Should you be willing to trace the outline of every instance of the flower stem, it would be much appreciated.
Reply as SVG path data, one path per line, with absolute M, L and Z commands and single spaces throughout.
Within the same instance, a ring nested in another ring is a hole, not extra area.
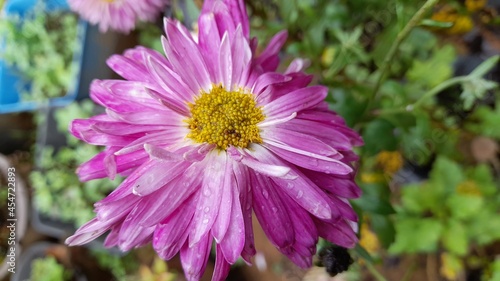
M 424 16 L 439 0 L 427 0 L 425 4 L 416 12 L 410 20 L 405 26 L 398 34 L 396 38 L 389 51 L 385 57 L 380 68 L 380 73 L 371 96 L 369 100 L 369 103 L 374 100 L 375 100 L 391 63 L 393 61 L 394 57 L 399 49 L 400 45 L 409 34 L 413 28 L 419 24 Z
M 379 273 L 375 267 L 374 267 L 372 263 L 368 262 L 366 262 L 366 266 L 367 268 L 373 276 L 377 281 L 387 281 L 387 279 Z

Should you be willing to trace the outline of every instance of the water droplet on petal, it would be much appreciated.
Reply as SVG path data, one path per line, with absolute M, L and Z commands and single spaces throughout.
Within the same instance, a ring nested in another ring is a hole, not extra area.
M 209 207 L 205 207 L 204 210 L 205 213 L 207 213 L 211 210 L 210 209 Z
M 209 220 L 210 219 L 206 218 L 201 222 L 204 224 L 208 224 Z
M 277 213 L 278 212 L 278 208 L 274 207 L 272 209 L 273 213 Z
M 263 189 L 262 194 L 266 200 L 267 199 L 269 198 L 269 195 L 268 191 L 264 190 Z
M 292 189 L 294 186 L 294 184 L 290 182 L 287 183 L 287 188 L 290 189 Z
M 203 191 L 203 194 L 208 197 L 211 195 L 211 190 L 209 188 L 205 188 Z
M 299 190 L 296 197 L 298 199 L 302 198 L 303 194 L 303 191 L 301 190 Z

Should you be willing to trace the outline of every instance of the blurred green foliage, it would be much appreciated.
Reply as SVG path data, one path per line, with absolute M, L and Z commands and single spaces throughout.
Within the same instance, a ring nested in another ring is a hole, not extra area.
M 42 258 L 38 258 L 33 260 L 32 264 L 30 280 L 33 281 L 56 281 L 54 280 L 62 281 L 66 281 L 73 280 L 72 278 L 73 272 L 57 262 L 55 258 L 51 256 L 49 256 Z
M 73 54 L 83 47 L 77 39 L 78 31 L 77 16 L 71 13 L 59 11 L 46 12 L 43 2 L 39 1 L 36 6 L 22 17 L 18 15 L 3 15 L 0 19 L 0 37 L 4 45 L 0 51 L 0 58 L 8 64 L 21 78 L 23 84 L 18 85 L 23 100 L 33 100 L 40 101 L 65 95 L 68 90 L 73 87 L 77 70 L 77 66 L 73 59 Z
M 35 191 L 34 201 L 37 208 L 40 212 L 56 219 L 72 223 L 76 228 L 94 217 L 93 204 L 103 198 L 119 184 L 121 179 L 117 178 L 113 181 L 106 179 L 94 180 L 86 182 L 80 182 L 75 172 L 78 165 L 94 156 L 100 152 L 100 148 L 95 146 L 86 144 L 69 135 L 67 127 L 71 120 L 78 118 L 87 118 L 93 115 L 94 105 L 89 99 L 80 104 L 75 103 L 56 111 L 55 118 L 60 132 L 66 135 L 67 146 L 55 148 L 50 146 L 43 146 L 40 166 L 38 170 L 33 171 L 29 176 Z
M 253 34 L 263 46 L 279 30 L 288 29 L 289 37 L 283 55 L 285 64 L 296 57 L 308 58 L 312 65 L 306 71 L 314 75 L 315 81 L 330 88 L 329 102 L 331 107 L 346 119 L 347 123 L 362 134 L 365 144 L 358 152 L 361 157 L 358 180 L 364 196 L 351 202 L 360 215 L 362 224 L 366 223 L 376 235 L 382 248 L 378 253 L 363 251 L 363 229 L 360 234 L 362 242 L 356 253 L 370 263 L 385 255 L 404 255 L 422 253 L 437 255 L 444 252 L 441 274 L 447 278 L 471 268 L 481 270 L 484 280 L 490 280 L 488 276 L 500 276 L 498 262 L 492 263 L 491 257 L 476 254 L 500 239 L 499 219 L 500 203 L 498 171 L 493 162 L 476 165 L 477 161 L 468 151 L 474 138 L 486 137 L 498 143 L 500 136 L 497 123 L 500 119 L 498 83 L 485 78 L 489 72 L 498 67 L 498 56 L 485 61 L 469 74 L 454 77 L 456 61 L 466 47 L 458 31 L 468 31 L 467 19 L 485 5 L 486 1 L 478 1 L 472 10 L 470 1 L 441 1 L 414 23 L 410 20 L 429 1 L 381 0 L 342 0 L 324 1 L 312 0 L 300 1 L 260 0 L 247 2 L 250 13 Z M 409 24 L 411 30 L 403 40 L 398 41 Z M 397 49 L 393 56 L 388 55 L 395 44 Z M 479 262 L 469 263 L 469 257 L 476 257 Z M 445 14 L 449 9 L 458 13 Z M 455 34 L 451 41 L 448 34 Z M 485 22 L 474 22 L 479 25 Z

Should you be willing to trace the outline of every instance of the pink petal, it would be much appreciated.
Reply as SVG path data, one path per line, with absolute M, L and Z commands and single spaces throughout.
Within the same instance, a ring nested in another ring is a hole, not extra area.
M 353 172 L 353 169 L 349 166 L 341 161 L 323 156 L 310 153 L 307 156 L 307 153 L 300 150 L 294 149 L 285 145 L 280 144 L 272 141 L 267 141 L 264 146 L 277 155 L 282 158 L 300 167 L 304 168 L 329 174 L 345 175 Z
M 219 155 L 215 151 L 207 155 L 204 162 L 200 162 L 201 165 L 206 165 L 206 166 L 203 176 L 203 180 L 201 189 L 198 193 L 199 198 L 200 196 L 198 207 L 195 213 L 192 232 L 190 234 L 190 238 L 189 245 L 191 246 L 199 242 L 202 236 L 206 235 L 214 224 L 217 215 L 221 200 L 222 191 L 220 187 L 224 184 L 225 170 L 227 159 L 225 152 Z
M 275 71 L 277 68 L 279 63 L 279 59 L 278 54 L 281 48 L 285 42 L 287 38 L 288 34 L 286 30 L 283 30 L 276 34 L 270 41 L 266 48 L 261 54 L 255 61 L 256 64 L 261 66 L 265 72 L 271 71 Z
M 315 184 L 323 189 L 328 191 L 337 196 L 348 198 L 357 198 L 361 196 L 361 190 L 356 183 L 352 177 L 348 178 L 342 178 L 331 175 L 326 174 L 312 171 L 305 169 L 301 171 L 308 176 Z
M 325 199 L 324 193 L 305 176 L 302 174 L 296 168 L 291 168 L 290 175 L 296 178 L 292 180 L 289 180 L 276 177 L 272 177 L 271 180 L 277 184 L 287 194 L 296 202 L 310 213 L 317 217 L 327 219 L 331 218 L 331 210 L 328 203 Z M 268 162 L 279 165 L 284 165 L 281 161 L 266 149 L 260 146 L 254 146 L 253 156 L 263 162 Z
M 242 24 L 239 24 L 232 39 L 231 53 L 232 57 L 233 66 L 232 67 L 232 76 L 233 84 L 239 85 L 241 86 L 246 85 L 250 64 L 251 64 L 252 52 L 245 37 L 243 29 Z
M 155 192 L 145 197 L 141 203 L 141 207 L 137 209 L 135 221 L 136 224 L 146 226 L 152 226 L 161 222 L 165 218 L 171 214 L 192 196 L 198 196 L 194 193 L 200 189 L 201 182 L 201 178 L 197 176 L 200 170 L 199 165 L 188 163 L 192 165 L 181 175 Z
M 352 248 L 357 244 L 358 240 L 350 225 L 343 220 L 339 220 L 336 224 L 330 223 L 326 223 L 326 222 L 315 219 L 315 223 L 317 227 L 320 236 L 337 245 L 348 248 Z
M 251 259 L 256 253 L 254 242 L 254 238 L 252 222 L 252 211 L 253 199 L 251 186 L 248 184 L 249 180 L 249 173 L 246 167 L 235 161 L 232 161 L 233 165 L 233 170 L 239 190 L 241 206 L 243 222 L 244 222 L 245 238 L 244 244 L 241 255 L 244 260 L 249 264 L 251 263 Z
M 230 91 L 232 89 L 233 77 L 233 65 L 231 53 L 231 44 L 227 31 L 223 36 L 221 42 L 219 53 L 219 78 L 216 82 L 222 84 L 226 90 Z
M 245 226 L 241 203 L 239 197 L 240 196 L 238 188 L 236 186 L 232 186 L 232 190 L 229 191 L 230 194 L 231 192 L 233 197 L 231 210 L 233 211 L 229 214 L 230 218 L 230 222 L 228 224 L 229 227 L 225 235 L 220 244 L 221 249 L 224 256 L 227 262 L 234 264 L 237 260 L 241 254 L 245 245 Z M 221 203 L 224 204 L 224 199 Z
M 210 79 L 204 60 L 200 53 L 197 45 L 190 36 L 188 31 L 184 27 L 169 20 L 165 20 L 165 28 L 168 40 L 168 43 L 163 39 L 163 44 L 166 56 L 176 71 L 188 85 L 197 85 L 196 88 L 207 90 L 211 84 Z
M 182 174 L 191 164 L 191 163 L 183 161 L 179 162 L 171 162 L 154 160 L 156 161 L 156 165 L 152 167 L 149 171 L 138 178 L 134 184 L 133 193 L 138 196 L 146 196 L 156 191 L 166 185 L 173 180 Z M 175 161 L 175 159 L 170 160 Z
M 297 58 L 295 58 L 290 64 L 284 73 L 287 74 L 300 72 L 302 71 L 310 65 L 310 61 L 305 59 Z
M 188 228 L 191 222 L 195 207 L 194 200 L 190 200 L 179 208 L 161 223 L 157 225 L 154 234 L 153 243 L 153 247 L 160 257 L 165 260 L 168 260 L 172 258 L 179 252 L 181 248 L 186 242 L 189 231 Z
M 275 185 L 265 176 L 253 174 L 252 176 L 253 186 L 252 192 L 253 198 L 253 209 L 266 235 L 275 246 L 284 249 L 292 247 L 295 237 L 294 231 L 284 231 L 292 228 L 292 222 L 280 197 L 277 193 Z
M 224 281 L 228 275 L 231 267 L 231 264 L 226 261 L 222 252 L 220 245 L 216 245 L 216 257 L 215 266 L 212 278 L 212 281 Z
M 225 169 L 223 182 L 219 188 L 221 189 L 221 200 L 220 205 L 218 208 L 218 212 L 217 217 L 212 228 L 212 234 L 216 242 L 219 243 L 225 235 L 228 229 L 232 214 L 238 212 L 238 207 L 241 211 L 241 207 L 237 206 L 234 206 L 237 209 L 233 209 L 233 200 L 234 202 L 233 194 L 233 190 L 237 190 L 236 182 L 232 172 L 232 161 L 226 161 L 224 169 Z
M 264 140 L 264 144 L 271 140 L 276 144 L 281 144 L 279 147 L 283 149 L 316 158 L 327 159 L 319 156 L 330 157 L 334 159 L 342 159 L 343 157 L 337 150 L 326 144 L 322 141 L 315 137 L 291 130 L 278 128 L 271 128 L 262 131 L 261 136 Z
M 203 237 L 200 237 L 199 241 L 191 246 L 188 246 L 188 242 L 183 246 L 180 252 L 180 255 L 185 275 L 188 281 L 199 281 L 205 270 L 207 263 L 211 245 L 212 240 L 207 232 Z
M 286 117 L 293 113 L 312 107 L 320 102 L 324 100 L 327 94 L 327 88 L 320 86 L 311 86 L 313 87 L 304 88 L 294 91 L 284 96 L 282 96 L 264 106 L 263 109 L 264 114 L 266 115 L 268 119 L 274 119 Z
M 167 92 L 162 96 L 168 96 L 172 99 L 174 99 L 177 101 L 191 102 L 194 96 L 197 92 L 187 85 L 177 73 L 169 67 L 163 63 L 152 57 L 148 57 L 147 64 L 148 69 L 155 78 L 155 81 Z

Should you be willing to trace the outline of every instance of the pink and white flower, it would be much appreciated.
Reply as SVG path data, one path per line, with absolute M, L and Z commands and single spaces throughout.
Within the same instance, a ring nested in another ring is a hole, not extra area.
M 263 52 L 256 54 L 257 40 L 249 38 L 249 24 L 243 0 L 207 0 L 204 4 L 199 20 L 199 40 L 195 41 L 189 31 L 175 20 L 165 20 L 164 56 L 152 50 L 139 47 L 111 57 L 107 64 L 126 80 L 95 80 L 91 86 L 91 98 L 106 109 L 106 113 L 83 120 L 74 120 L 70 128 L 72 134 L 88 143 L 107 147 L 104 151 L 80 166 L 77 172 L 83 181 L 106 177 L 113 178 L 118 174 L 127 178 L 106 198 L 95 204 L 96 217 L 81 227 L 66 243 L 73 245 L 84 244 L 109 231 L 105 244 L 109 247 L 116 246 L 125 251 L 151 242 L 161 258 L 167 260 L 179 253 L 188 280 L 199 280 L 205 269 L 212 244 L 216 245 L 216 262 L 213 280 L 224 280 L 231 266 L 240 256 L 249 263 L 255 253 L 252 224 L 252 212 L 256 216 L 269 239 L 280 251 L 301 267 L 310 267 L 318 239 L 322 237 L 343 247 L 352 247 L 357 243 L 356 230 L 357 216 L 346 199 L 360 196 L 360 190 L 354 182 L 355 169 L 352 164 L 358 159 L 352 148 L 363 144 L 359 135 L 348 127 L 340 116 L 330 110 L 324 100 L 329 91 L 324 86 L 308 86 L 312 78 L 302 72 L 304 60 L 295 59 L 283 74 L 276 71 L 279 61 L 278 53 L 287 38 L 287 32 L 278 33 Z
M 100 32 L 105 32 L 110 29 L 124 33 L 128 33 L 135 28 L 137 21 L 149 22 L 155 20 L 170 0 L 68 0 L 68 3 L 71 9 L 79 14 L 84 19 L 95 25 L 98 24 Z

